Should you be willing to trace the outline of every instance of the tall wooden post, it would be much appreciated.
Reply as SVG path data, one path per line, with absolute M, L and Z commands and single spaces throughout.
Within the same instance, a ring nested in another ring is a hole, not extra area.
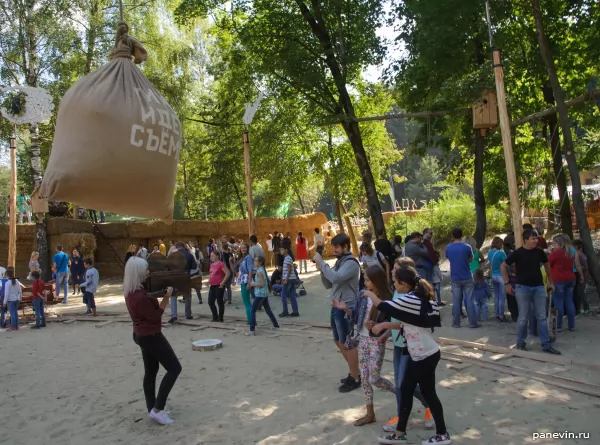
M 247 198 L 248 217 L 249 231 L 250 236 L 256 234 L 256 229 L 254 213 L 253 207 L 252 188 L 251 176 L 250 163 L 250 151 L 249 134 L 247 130 L 244 130 L 242 134 L 243 135 L 244 155 L 245 171 L 245 175 Z
M 511 216 L 515 238 L 515 244 L 517 248 L 523 245 L 522 232 L 521 213 L 516 174 L 512 145 L 511 130 L 510 122 L 507 110 L 503 67 L 501 61 L 501 51 L 494 48 L 493 30 L 492 26 L 489 0 L 485 0 L 486 12 L 486 16 L 489 34 L 490 46 L 493 50 L 493 60 L 500 125 L 504 151 L 511 211 Z
M 16 145 L 16 125 L 14 131 L 14 132 L 10 139 L 10 150 L 11 172 L 10 197 L 9 206 L 9 227 L 8 260 L 7 265 L 14 268 L 16 264 L 16 237 L 17 211 L 16 207 L 17 185 Z
M 508 184 L 512 222 L 515 236 L 515 244 L 517 248 L 523 245 L 522 233 L 521 212 L 515 166 L 512 145 L 510 121 L 507 110 L 503 68 L 501 62 L 501 53 L 499 49 L 493 49 L 493 60 L 498 103 L 499 115 L 502 139 L 503 143 Z

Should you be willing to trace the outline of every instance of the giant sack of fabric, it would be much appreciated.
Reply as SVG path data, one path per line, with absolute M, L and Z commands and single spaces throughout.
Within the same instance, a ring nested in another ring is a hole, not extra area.
M 135 65 L 146 60 L 147 54 L 141 43 L 128 35 L 128 25 L 120 23 L 116 43 L 109 56 L 109 63 L 82 78 L 66 92 L 60 104 L 51 154 L 41 187 L 41 196 L 53 200 L 68 201 L 83 207 L 134 216 L 162 219 L 168 223 L 172 221 L 175 183 L 182 136 L 180 122 L 174 111 Z

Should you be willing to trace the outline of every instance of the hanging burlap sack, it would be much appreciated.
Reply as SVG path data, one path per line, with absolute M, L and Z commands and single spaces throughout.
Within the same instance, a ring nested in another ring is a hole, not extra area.
M 181 124 L 175 112 L 135 65 L 146 60 L 147 54 L 141 43 L 128 35 L 128 25 L 120 23 L 115 46 L 109 55 L 109 63 L 82 78 L 66 92 L 60 104 L 52 149 L 41 187 L 41 194 L 44 198 L 71 202 L 83 207 L 139 217 L 160 218 L 168 223 L 172 222 L 174 193 L 181 142 Z

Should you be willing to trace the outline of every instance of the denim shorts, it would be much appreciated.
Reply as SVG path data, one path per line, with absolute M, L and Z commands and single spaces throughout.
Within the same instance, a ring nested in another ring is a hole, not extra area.
M 331 318 L 330 318 L 334 341 L 344 343 L 351 330 L 350 321 L 346 316 L 345 312 L 332 306 L 331 311 Z

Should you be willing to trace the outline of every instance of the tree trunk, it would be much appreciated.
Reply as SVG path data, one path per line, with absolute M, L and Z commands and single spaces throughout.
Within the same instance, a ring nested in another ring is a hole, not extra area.
M 547 228 L 548 232 L 554 230 L 555 226 L 555 222 L 553 194 L 554 177 L 554 173 L 549 171 L 546 176 L 545 187 L 545 194 L 546 202 L 551 203 L 552 207 L 547 209 Z M 547 125 L 544 125 L 544 129 L 543 131 L 545 140 L 548 140 Z
M 589 263 L 589 271 L 596 285 L 597 292 L 600 296 L 600 270 L 597 256 L 595 252 L 585 211 L 580 178 L 574 150 L 573 142 L 568 115 L 568 110 L 564 99 L 564 95 L 557 74 L 547 35 L 545 34 L 539 0 L 532 0 L 532 7 L 541 54 L 546 66 L 559 113 L 559 119 L 563 137 L 565 154 L 571 178 L 573 203 L 578 227 L 585 254 L 587 255 Z
M 38 4 L 34 1 L 26 2 L 25 21 L 25 31 L 26 37 L 24 41 L 23 56 L 23 64 L 26 68 L 25 79 L 28 86 L 33 87 L 38 87 L 37 70 L 38 65 L 37 44 L 37 32 L 33 18 L 36 13 L 35 10 Z M 43 278 L 47 280 L 51 278 L 50 261 L 45 220 L 43 214 L 36 214 L 36 239 L 37 249 L 39 256 L 40 267 L 43 272 Z M 42 181 L 42 166 L 40 148 L 39 128 L 35 123 L 29 126 L 30 134 L 30 161 L 32 181 L 34 188 L 39 187 Z
M 184 195 L 186 206 L 187 218 L 191 220 L 191 212 L 190 208 L 188 190 L 187 175 L 186 164 L 185 160 L 183 161 L 182 162 L 183 178 L 184 186 Z
M 336 199 L 335 204 L 335 211 L 336 219 L 338 223 L 339 227 L 339 233 L 345 233 L 341 209 L 342 205 L 339 199 Z
M 245 209 L 246 209 L 244 202 L 242 200 L 240 192 L 238 187 L 234 180 L 230 182 L 232 183 L 236 195 L 239 207 L 242 219 L 246 219 L 246 213 Z
M 84 71 L 84 75 L 91 73 L 93 63 L 96 43 L 99 31 L 99 26 L 98 22 L 101 18 L 98 13 L 99 11 L 99 6 L 97 1 L 92 1 L 90 6 L 89 15 L 87 35 L 87 42 L 86 61 Z
M 359 172 L 362 178 L 366 193 L 369 210 L 373 223 L 376 234 L 382 231 L 385 237 L 385 226 L 380 203 L 376 189 L 375 182 L 364 148 L 359 126 L 357 122 L 352 122 L 348 123 L 344 123 L 343 127 L 349 139 L 353 149 Z
M 572 221 L 572 215 L 570 209 L 570 200 L 568 195 L 565 171 L 564 170 L 562 154 L 559 131 L 559 126 L 557 114 L 555 113 L 547 117 L 547 121 L 550 133 L 550 147 L 552 155 L 554 175 L 559 196 L 559 209 L 561 225 L 561 231 L 570 236 L 573 240 Z M 552 88 L 548 83 L 543 88 L 543 94 L 545 102 L 553 106 L 555 104 L 555 100 Z
M 476 217 L 476 230 L 474 236 L 478 248 L 481 247 L 485 239 L 487 227 L 486 226 L 486 205 L 484 191 L 484 157 L 485 139 L 480 130 L 475 130 L 475 143 L 474 176 L 474 181 L 473 186 Z
M 342 205 L 340 211 L 343 212 L 343 218 L 346 224 L 347 229 L 351 242 L 353 254 L 354 256 L 358 256 L 359 254 L 359 250 L 357 241 L 352 225 L 350 218 L 343 211 L 343 207 Z
M 330 174 L 331 180 L 333 187 L 333 194 L 335 207 L 334 211 L 336 216 L 336 219 L 340 227 L 340 229 L 343 233 L 343 223 L 340 211 L 340 207 L 341 203 L 340 199 L 338 177 L 338 170 L 336 162 L 334 156 L 333 151 L 332 132 L 331 127 L 328 132 L 328 149 L 330 165 Z
M 299 204 L 301 208 L 302 213 L 305 214 L 307 213 L 304 206 L 300 193 L 299 193 L 296 189 L 295 192 L 299 202 Z
M 312 12 L 303 0 L 295 0 L 302 15 L 310 27 L 313 34 L 319 41 L 325 62 L 330 72 L 338 94 L 338 100 L 331 104 L 345 119 L 342 125 L 353 149 L 359 172 L 363 179 L 371 218 L 373 219 L 376 232 L 380 230 L 385 234 L 385 227 L 380 204 L 375 185 L 375 181 L 364 149 L 363 143 L 352 100 L 347 88 L 345 71 L 336 58 L 334 46 L 327 29 L 324 16 L 321 12 L 321 3 L 317 0 L 311 0 Z

